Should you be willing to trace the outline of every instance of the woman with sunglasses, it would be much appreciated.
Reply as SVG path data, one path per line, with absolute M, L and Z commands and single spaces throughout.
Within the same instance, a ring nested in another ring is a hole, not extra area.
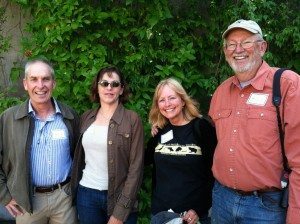
M 210 122 L 203 118 L 200 114 L 197 108 L 197 104 L 186 92 L 180 83 L 171 77 L 160 82 L 157 86 L 154 95 L 152 105 L 149 116 L 149 120 L 153 127 L 158 127 L 157 131 L 151 130 L 157 134 L 149 140 L 146 152 L 146 164 L 153 164 L 153 187 L 151 212 L 152 216 L 152 223 L 163 223 L 161 219 L 170 215 L 165 212 L 171 209 L 176 213 L 181 214 L 183 221 L 189 224 L 195 224 L 199 221 L 206 224 L 211 223 L 208 215 L 208 211 L 211 206 L 211 197 L 213 182 L 213 178 L 211 168 L 213 155 L 216 144 L 216 136 L 215 131 Z
M 100 70 L 94 80 L 91 90 L 91 97 L 93 101 L 99 103 L 99 108 L 87 111 L 82 115 L 80 125 L 80 138 L 75 151 L 73 168 L 72 173 L 72 191 L 78 193 L 76 198 L 78 214 L 81 224 L 133 224 L 137 223 L 137 194 L 141 184 L 142 179 L 144 150 L 143 147 L 144 136 L 142 123 L 137 113 L 130 110 L 125 109 L 123 105 L 126 101 L 128 97 L 128 93 L 123 75 L 116 67 L 107 67 Z

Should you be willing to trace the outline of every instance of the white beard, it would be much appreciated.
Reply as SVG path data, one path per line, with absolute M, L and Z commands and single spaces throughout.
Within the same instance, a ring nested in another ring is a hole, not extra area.
M 227 60 L 228 63 L 235 73 L 236 74 L 248 72 L 250 72 L 258 67 L 260 67 L 259 66 L 261 62 L 261 56 L 258 52 L 254 52 L 253 56 L 251 57 L 249 62 L 245 65 L 241 66 L 237 63 L 236 63 L 234 59 L 230 60 Z

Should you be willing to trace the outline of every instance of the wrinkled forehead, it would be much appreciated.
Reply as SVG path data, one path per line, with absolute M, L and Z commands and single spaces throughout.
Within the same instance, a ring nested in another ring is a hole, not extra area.
M 176 92 L 176 88 L 172 85 L 168 83 L 163 85 L 159 88 L 159 89 L 157 93 L 158 97 L 159 98 L 167 96 L 178 96 L 180 95 Z
M 29 65 L 28 66 L 25 70 L 25 78 L 32 77 L 49 77 L 54 78 L 54 76 L 50 67 L 46 64 L 42 62 L 38 61 L 38 62 L 33 63 Z
M 99 77 L 101 81 L 102 80 L 115 80 L 120 81 L 120 79 L 119 75 L 115 72 L 106 72 L 101 76 L 103 77 Z

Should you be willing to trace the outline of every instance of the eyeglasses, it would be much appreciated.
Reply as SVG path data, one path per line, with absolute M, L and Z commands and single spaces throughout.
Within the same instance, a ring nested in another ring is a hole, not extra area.
M 224 46 L 226 49 L 227 50 L 234 51 L 239 44 L 243 49 L 248 49 L 254 46 L 254 43 L 261 42 L 263 42 L 263 40 L 256 40 L 254 41 L 246 41 L 239 43 L 225 43 Z
M 109 82 L 105 80 L 102 80 L 98 82 L 98 86 L 99 85 L 103 87 L 108 87 L 110 85 L 111 88 L 115 88 L 120 86 L 122 84 L 118 81 L 115 81 Z

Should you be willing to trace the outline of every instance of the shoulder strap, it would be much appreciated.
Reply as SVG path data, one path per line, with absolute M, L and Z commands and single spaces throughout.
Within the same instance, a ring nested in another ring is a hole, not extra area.
M 281 95 L 280 84 L 280 80 L 282 73 L 286 70 L 285 68 L 281 68 L 277 70 L 274 75 L 273 84 L 273 98 L 272 98 L 274 106 L 276 107 L 280 107 L 279 106 L 281 102 Z
M 284 143 L 284 133 L 282 129 L 282 122 L 281 120 L 279 107 L 281 102 L 281 98 L 280 81 L 281 76 L 284 71 L 288 69 L 285 68 L 280 68 L 275 72 L 273 82 L 273 91 L 272 102 L 276 109 L 277 117 L 279 132 L 281 146 L 281 150 L 283 158 L 283 166 L 285 171 L 290 172 L 290 170 L 288 164 L 287 158 L 285 154 Z

